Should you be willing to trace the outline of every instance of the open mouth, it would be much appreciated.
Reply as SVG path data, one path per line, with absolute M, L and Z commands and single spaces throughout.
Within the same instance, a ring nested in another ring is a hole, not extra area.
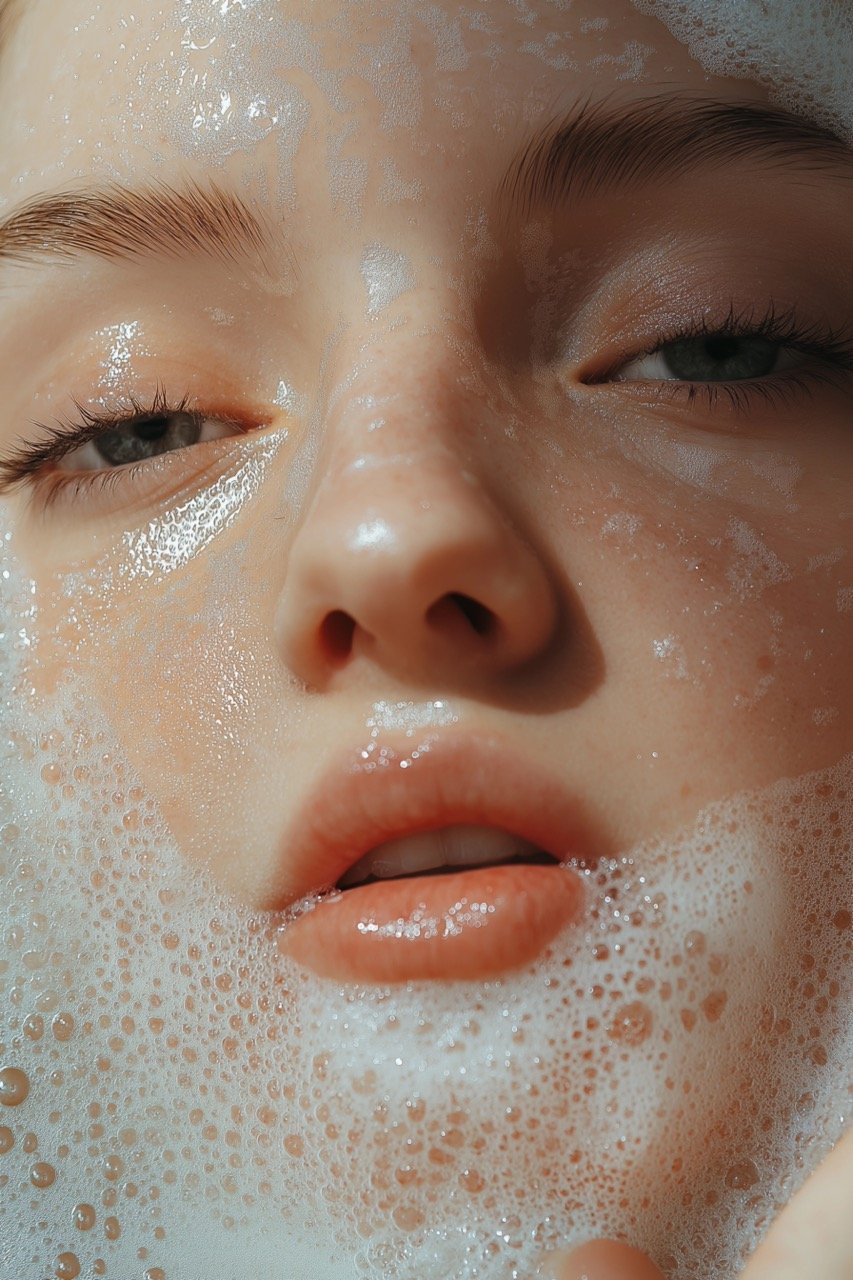
M 388 983 L 416 980 L 467 980 L 489 978 L 531 962 L 564 925 L 577 918 L 583 901 L 578 877 L 535 844 L 494 825 L 455 824 L 412 833 L 377 844 L 347 869 L 335 885 L 336 892 L 293 922 L 281 941 L 282 950 L 321 976 L 345 982 Z
M 479 825 L 455 825 L 410 834 L 378 845 L 357 861 L 338 881 L 336 887 L 341 890 L 389 879 L 447 875 L 465 870 L 501 865 L 556 865 L 557 859 L 530 842 L 501 829 Z
M 565 928 L 579 924 L 584 915 L 585 889 L 580 869 L 602 847 L 583 798 L 568 791 L 556 776 L 488 732 L 465 736 L 455 731 L 433 734 L 429 748 L 413 764 L 409 739 L 387 740 L 388 765 L 353 764 L 351 751 L 343 751 L 320 776 L 282 837 L 282 859 L 287 871 L 287 892 L 278 942 L 281 953 L 317 975 L 337 982 L 383 985 L 413 981 L 487 981 L 535 962 Z

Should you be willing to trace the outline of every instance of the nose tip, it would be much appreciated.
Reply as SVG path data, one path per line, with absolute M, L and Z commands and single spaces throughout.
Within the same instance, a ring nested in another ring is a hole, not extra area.
M 491 678 L 524 666 L 548 645 L 557 622 L 557 601 L 543 562 L 484 487 L 445 463 L 376 476 L 370 485 L 350 479 L 346 489 L 332 485 L 319 494 L 293 541 L 278 618 L 279 642 L 286 665 L 304 683 L 321 688 L 335 674 L 361 659 L 408 679 Z

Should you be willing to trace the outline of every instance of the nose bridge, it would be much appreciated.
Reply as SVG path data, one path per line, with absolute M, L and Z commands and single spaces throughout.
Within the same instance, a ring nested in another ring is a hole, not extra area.
M 400 557 L 391 555 L 406 542 L 413 551 L 419 542 L 442 542 L 441 522 L 451 513 L 466 519 L 470 536 L 475 520 L 500 522 L 499 513 L 486 488 L 483 464 L 487 425 L 478 421 L 482 409 L 461 384 L 460 357 L 434 335 L 424 341 L 423 334 L 415 340 L 381 343 L 373 350 L 357 381 L 330 395 L 323 427 L 323 460 L 306 523 L 332 524 L 339 536 L 348 524 L 350 550 L 388 557 L 388 572 L 401 571 Z M 380 533 L 381 527 L 393 525 L 393 542 Z M 446 528 L 445 537 L 453 540 L 453 530 Z
M 463 669 L 496 671 L 525 662 L 546 641 L 555 624 L 555 600 L 543 565 L 489 483 L 489 453 L 500 424 L 480 421 L 482 410 L 462 384 L 457 360 L 425 360 L 422 346 L 414 359 L 405 351 L 386 352 L 341 394 L 330 397 L 314 494 L 292 541 L 278 623 L 284 660 L 308 684 L 322 686 L 336 673 L 360 660 L 421 679 Z

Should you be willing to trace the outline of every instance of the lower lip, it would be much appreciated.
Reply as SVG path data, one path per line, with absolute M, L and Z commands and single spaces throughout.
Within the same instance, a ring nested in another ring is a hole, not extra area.
M 319 976 L 341 982 L 389 984 L 421 980 L 458 981 L 492 979 L 533 962 L 564 927 L 579 920 L 584 905 L 581 878 L 566 867 L 512 864 L 488 867 L 435 876 L 387 880 L 352 888 L 324 901 L 286 927 L 280 935 L 280 951 Z

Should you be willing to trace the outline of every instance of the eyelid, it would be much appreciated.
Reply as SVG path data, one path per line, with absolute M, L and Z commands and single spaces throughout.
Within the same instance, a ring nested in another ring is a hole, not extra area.
M 136 508 L 148 515 L 155 503 L 177 503 L 208 483 L 213 483 L 233 461 L 235 451 L 220 448 L 231 443 L 233 437 L 177 449 L 144 460 L 88 472 L 47 470 L 29 484 L 27 500 L 36 514 L 45 517 L 65 507 L 85 507 L 86 515 L 93 519 L 121 512 L 123 520 Z
M 36 422 L 32 424 L 41 434 L 34 441 L 20 436 L 14 448 L 0 457 L 0 495 L 25 487 L 34 491 L 50 477 L 55 478 L 50 490 L 41 494 L 47 506 L 63 484 L 73 480 L 79 487 L 94 483 L 101 477 L 128 477 L 133 469 L 150 469 L 156 462 L 165 467 L 178 454 L 218 442 L 204 441 L 143 460 L 97 471 L 60 473 L 50 466 L 113 428 L 133 419 L 184 412 L 234 426 L 233 437 L 242 436 L 270 425 L 278 415 L 265 406 L 248 411 L 243 405 L 234 410 L 233 399 L 227 408 L 219 408 L 216 401 L 189 394 L 172 398 L 162 383 L 158 383 L 155 392 L 146 400 L 132 393 L 92 410 L 77 400 L 73 400 L 78 418 L 59 418 L 51 426 Z
M 653 373 L 646 372 L 635 378 L 630 378 L 625 375 L 633 366 L 640 365 L 646 361 L 657 359 L 663 361 L 663 354 L 668 344 L 662 344 L 652 351 L 640 356 L 621 366 L 610 379 L 615 382 L 657 381 L 685 383 L 684 379 L 665 375 L 657 376 Z M 775 377 L 802 366 L 802 360 L 797 364 L 797 353 L 793 347 L 780 344 L 780 360 L 778 365 L 768 377 Z M 742 379 L 737 381 L 744 382 L 748 380 Z
M 724 334 L 745 337 L 762 337 L 814 357 L 828 369 L 853 371 L 853 326 L 837 327 L 829 323 L 807 318 L 796 304 L 779 305 L 772 296 L 764 306 L 753 301 L 742 305 L 732 298 L 726 304 L 697 307 L 680 322 L 655 322 L 653 315 L 646 318 L 644 326 L 650 332 L 647 339 L 639 334 L 619 341 L 618 348 L 585 363 L 574 375 L 582 385 L 597 385 L 614 381 L 616 373 L 626 364 L 653 354 L 672 343 Z
M 155 457 L 166 457 L 181 451 L 181 448 L 192 448 L 205 443 L 211 443 L 211 439 L 201 439 L 174 449 L 163 450 L 147 458 L 112 465 L 105 459 L 101 459 L 101 464 L 91 467 L 81 466 L 79 460 L 76 467 L 68 464 L 72 462 L 76 455 L 83 454 L 90 449 L 95 449 L 99 441 L 107 433 L 103 432 L 83 443 L 74 442 L 74 447 L 64 452 L 62 456 L 53 460 L 55 471 L 89 474 L 105 470 L 121 471 L 124 467 L 153 461 Z M 224 439 L 236 434 L 242 434 L 238 425 L 207 413 L 172 410 L 166 417 L 176 416 L 179 412 L 191 417 L 200 427 L 202 432 L 209 423 L 225 428 L 224 434 L 213 437 L 215 439 Z M 122 425 L 132 426 L 135 420 L 132 418 L 116 425 L 119 430 Z

